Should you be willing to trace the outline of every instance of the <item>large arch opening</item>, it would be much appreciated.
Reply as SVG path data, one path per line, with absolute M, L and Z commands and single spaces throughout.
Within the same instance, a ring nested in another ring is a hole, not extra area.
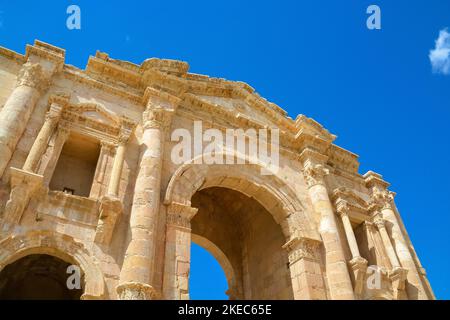
M 193 243 L 198 243 L 212 254 L 223 268 L 227 278 L 228 286 L 227 294 L 230 299 L 293 299 L 293 294 L 287 253 L 282 247 L 286 240 L 281 228 L 274 219 L 272 214 L 256 200 L 238 191 L 222 187 L 209 187 L 196 192 L 191 199 L 193 207 L 198 208 L 198 212 L 191 222 Z
M 71 264 L 63 260 L 53 256 L 45 254 L 32 254 L 21 258 L 10 264 L 4 267 L 0 274 L 0 300 L 21 300 L 25 299 L 54 300 L 79 300 L 83 292 L 82 284 L 84 280 L 80 279 L 80 288 L 69 289 L 67 282 L 68 278 L 71 274 L 67 273 L 68 269 Z

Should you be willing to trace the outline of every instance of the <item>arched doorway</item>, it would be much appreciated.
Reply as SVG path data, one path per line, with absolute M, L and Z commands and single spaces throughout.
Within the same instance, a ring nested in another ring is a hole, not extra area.
M 229 287 L 227 293 L 230 299 L 293 299 L 293 293 L 287 252 L 283 248 L 285 238 L 280 227 L 275 221 L 270 213 L 257 201 L 237 191 L 221 187 L 212 187 L 196 192 L 192 198 L 192 206 L 198 208 L 198 212 L 191 221 L 192 239 L 194 243 L 198 242 L 218 260 L 226 274 Z
M 71 274 L 67 273 L 70 263 L 53 256 L 45 254 L 30 254 L 6 266 L 0 273 L 0 300 L 7 300 L 12 299 L 16 300 L 29 299 L 73 300 L 79 300 L 83 292 L 82 287 L 69 289 L 67 282 L 68 278 Z M 83 283 L 81 278 L 79 284 Z
M 321 265 L 322 242 L 313 218 L 308 214 L 300 200 L 297 190 L 291 188 L 284 178 L 274 175 L 261 175 L 261 165 L 211 165 L 186 163 L 176 170 L 168 184 L 164 201 L 166 208 L 166 228 L 163 290 L 165 299 L 189 299 L 188 279 L 189 275 L 191 238 L 201 236 L 207 239 L 222 251 L 229 261 L 234 274 L 233 281 L 228 280 L 229 287 L 228 294 L 231 299 L 322 299 L 326 297 Z M 216 211 L 224 214 L 215 214 L 215 222 L 207 217 Z M 247 208 L 253 212 L 248 214 Z

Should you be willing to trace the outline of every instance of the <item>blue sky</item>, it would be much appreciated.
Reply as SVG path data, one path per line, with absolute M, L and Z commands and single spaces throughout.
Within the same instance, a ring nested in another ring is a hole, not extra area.
M 99 50 L 109 53 L 111 57 L 139 63 L 150 57 L 170 58 L 188 61 L 192 72 L 248 82 L 263 96 L 284 108 L 292 118 L 301 113 L 317 120 L 338 137 L 337 144 L 358 154 L 361 162 L 360 173 L 372 170 L 381 173 L 397 194 L 396 201 L 416 250 L 426 270 L 437 297 L 449 299 L 450 271 L 450 201 L 450 149 L 449 145 L 450 95 L 450 75 L 434 73 L 428 56 L 441 30 L 450 26 L 450 2 L 445 0 L 415 1 L 346 0 L 338 1 L 311 0 L 307 1 L 246 1 L 242 0 L 212 1 L 19 1 L 0 0 L 0 45 L 20 52 L 36 38 L 67 49 L 66 62 L 84 68 L 89 56 Z M 200 249 L 193 247 L 191 297 L 223 298 L 223 274 Z M 82 29 L 70 31 L 65 26 L 67 7 L 72 3 L 81 7 Z M 371 4 L 380 5 L 382 17 L 382 30 L 366 29 L 366 8 Z M 208 290 L 208 296 L 202 286 L 216 284 L 218 288 Z

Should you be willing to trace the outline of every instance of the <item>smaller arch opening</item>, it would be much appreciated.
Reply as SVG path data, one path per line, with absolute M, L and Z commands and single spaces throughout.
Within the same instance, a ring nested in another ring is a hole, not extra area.
M 80 287 L 71 289 L 67 286 L 68 278 L 75 273 L 68 273 L 68 268 L 72 264 L 53 256 L 44 254 L 31 254 L 20 259 L 6 266 L 0 273 L 0 300 L 79 300 L 83 292 L 83 277 L 80 273 Z
M 226 293 L 229 287 L 227 278 L 225 272 L 216 257 L 205 248 L 194 242 L 191 245 L 191 264 L 189 282 L 190 299 L 195 300 L 228 300 L 229 298 Z

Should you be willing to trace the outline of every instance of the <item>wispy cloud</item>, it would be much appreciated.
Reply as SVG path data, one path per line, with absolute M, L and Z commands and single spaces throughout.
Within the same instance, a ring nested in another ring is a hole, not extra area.
M 3 19 L 2 14 L 3 16 L 3 11 L 0 11 L 0 28 L 4 27 L 3 26 Z
M 429 57 L 432 67 L 433 71 L 437 73 L 441 73 L 446 75 L 450 74 L 450 34 L 447 28 L 439 31 L 439 36 L 435 42 L 435 49 L 430 50 Z

